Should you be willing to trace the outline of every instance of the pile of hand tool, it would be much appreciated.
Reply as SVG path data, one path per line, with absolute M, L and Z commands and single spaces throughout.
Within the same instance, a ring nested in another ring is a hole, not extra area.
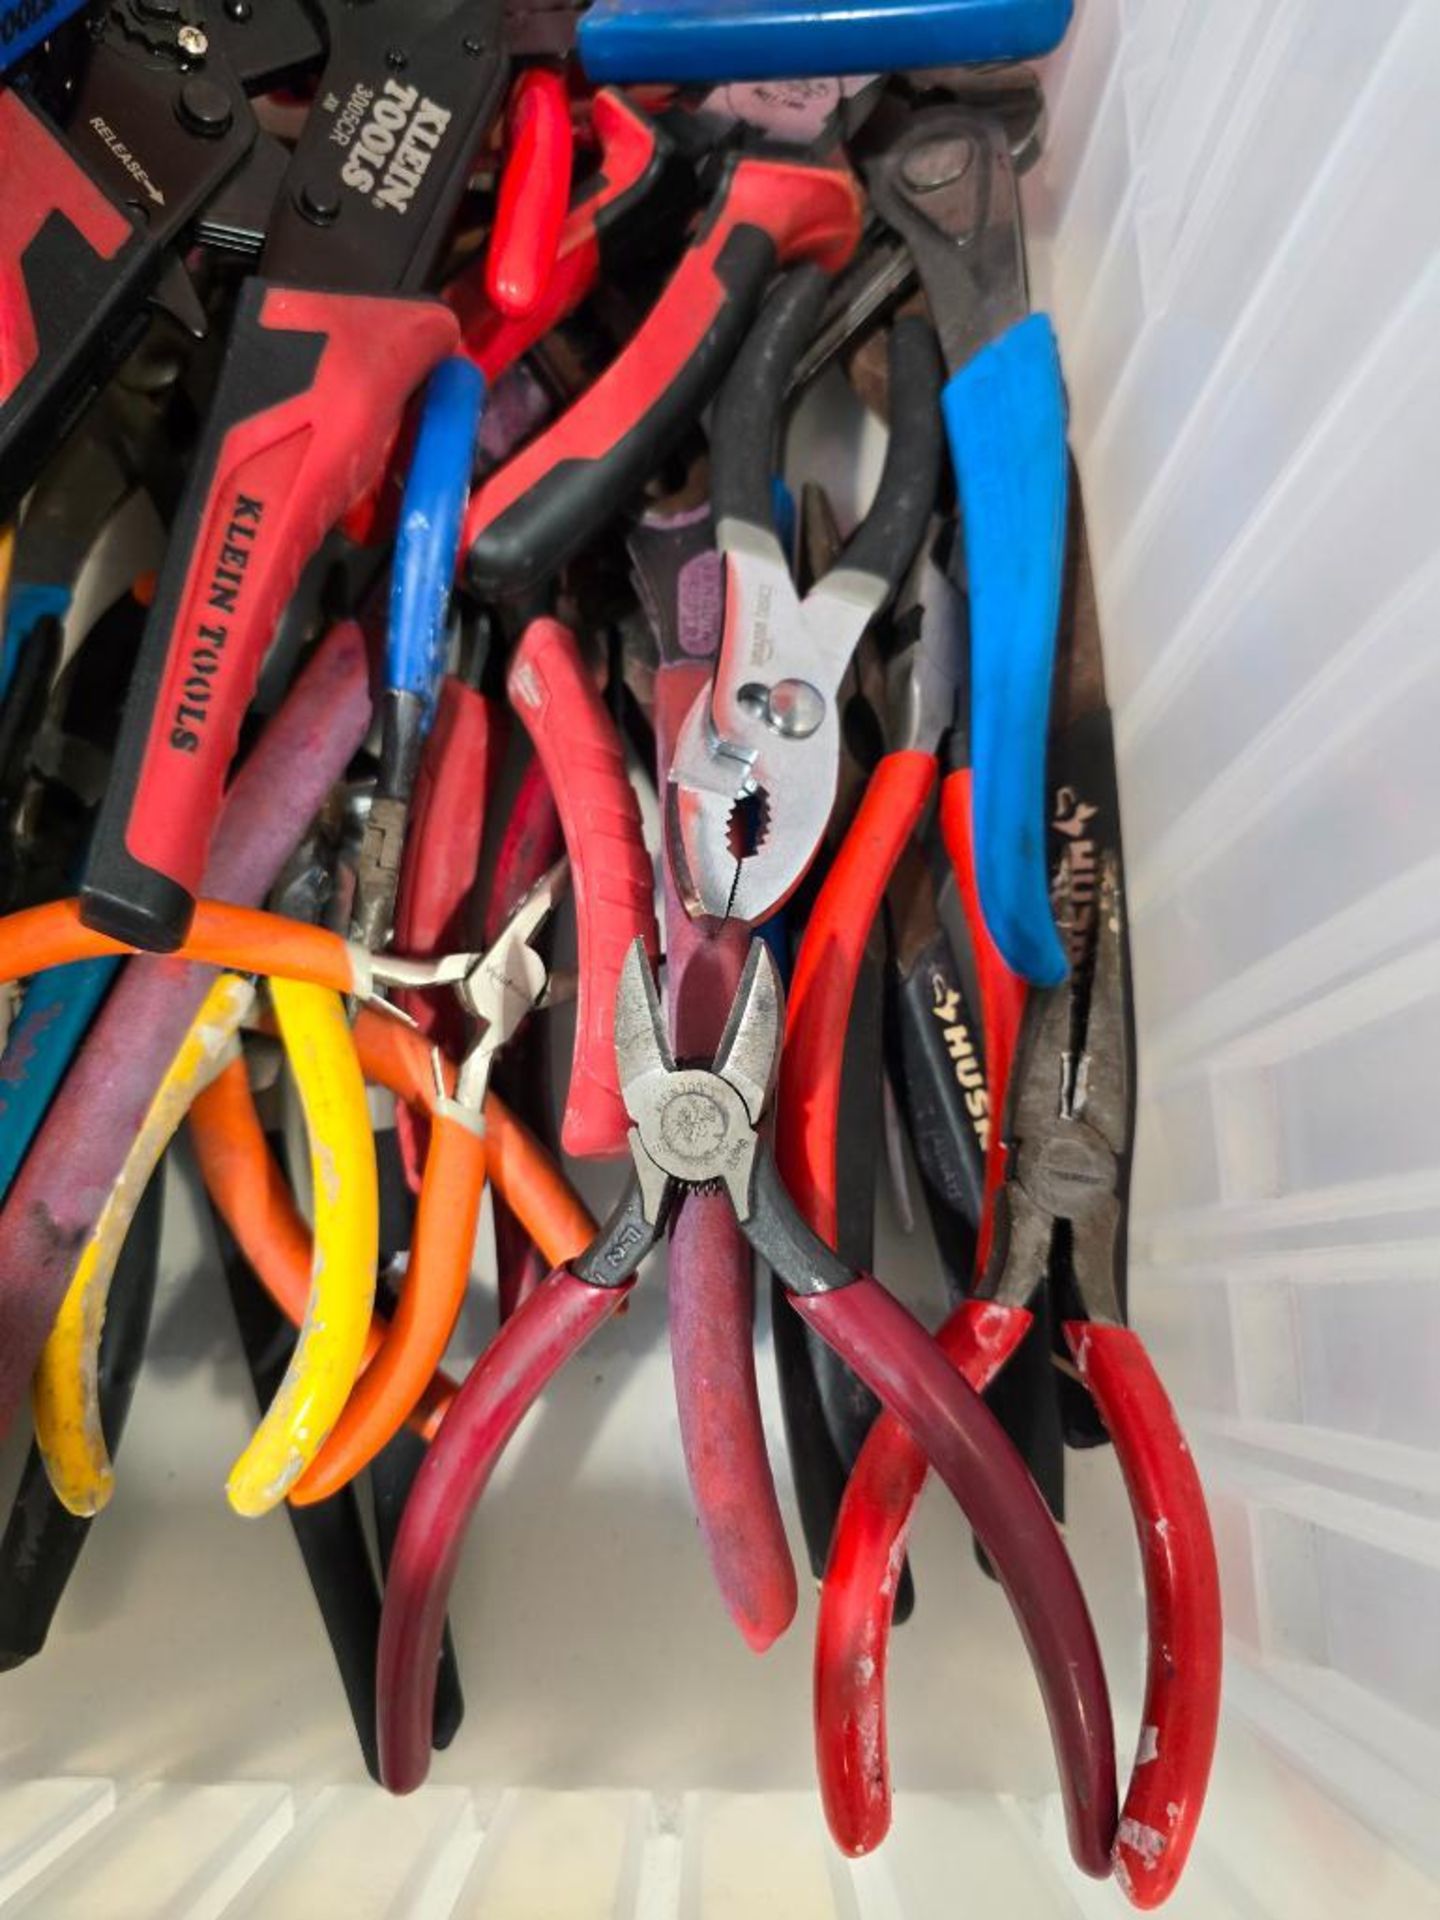
M 1055 332 L 1030 302 L 1020 184 L 1046 136 L 1036 60 L 1063 37 L 1069 0 L 763 0 L 26 0 L 0 11 L 0 1428 L 34 1435 L 0 1550 L 0 1666 L 39 1655 L 89 1532 L 113 1494 L 163 1258 L 162 1161 L 181 1134 L 216 1222 L 213 1309 L 254 1376 L 256 1423 L 224 1490 L 237 1515 L 288 1512 L 370 1773 L 393 1793 L 418 1787 L 465 1712 L 446 1616 L 472 1510 L 526 1410 L 664 1248 L 678 1421 L 701 1540 L 729 1615 L 757 1653 L 792 1624 L 798 1585 L 763 1432 L 754 1328 L 769 1316 L 803 1544 L 819 1590 L 814 1699 L 818 1780 L 837 1844 L 862 1854 L 888 1830 L 886 1646 L 915 1603 L 906 1529 L 930 1468 L 952 1494 L 1025 1639 L 1049 1722 L 1073 1859 L 1148 1908 L 1175 1887 L 1201 1814 L 1217 1724 L 1222 1633 L 1215 1557 L 1200 1483 L 1166 1395 L 1127 1317 L 1125 1222 L 1136 1095 L 1120 820 L 1100 642 Z M 1123 1786 L 1102 1656 L 1063 1537 L 1066 1450 L 1110 1443 L 1129 1492 L 1148 1604 L 1148 1681 Z M 871 1271 L 880 1169 L 933 1283 L 917 1318 Z M 575 1159 L 622 1163 L 600 1225 L 569 1184 Z M 469 1370 L 456 1366 L 456 1326 L 480 1289 L 495 1331 Z

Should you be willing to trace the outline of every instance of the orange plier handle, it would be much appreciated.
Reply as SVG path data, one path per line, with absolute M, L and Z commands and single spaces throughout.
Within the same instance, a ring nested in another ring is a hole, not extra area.
M 368 999 L 374 984 L 367 952 L 329 931 L 266 912 L 207 900 L 199 902 L 189 933 L 177 957 L 240 972 L 305 982 Z M 0 982 L 24 977 L 51 967 L 99 957 L 132 955 L 141 949 L 98 933 L 81 923 L 78 901 L 69 899 L 29 908 L 0 920 Z
M 309 1484 L 333 1447 L 337 1486 L 354 1476 L 406 1420 L 428 1439 L 437 1429 L 457 1388 L 437 1367 L 463 1299 L 474 1236 L 443 1226 L 447 1207 L 460 1212 L 449 1190 L 434 1187 L 435 1168 L 428 1160 L 426 1185 L 435 1195 L 429 1252 L 422 1243 L 426 1222 L 417 1216 L 416 1246 L 400 1307 L 393 1321 L 373 1317 L 359 1386 L 321 1455 L 294 1494 L 302 1505 L 324 1496 Z M 311 1238 L 261 1129 L 243 1063 L 237 1061 L 217 1078 L 190 1110 L 191 1131 L 206 1189 L 267 1292 L 293 1323 L 303 1319 L 310 1284 Z M 545 1151 L 493 1092 L 485 1101 L 484 1162 L 491 1179 L 551 1264 L 573 1257 L 594 1237 L 594 1220 Z M 366 1009 L 357 1018 L 354 1037 L 364 1076 L 406 1104 L 431 1116 L 454 1088 L 454 1064 L 443 1059 L 441 1087 L 437 1087 L 431 1050 L 420 1036 L 386 1015 Z M 370 1375 L 382 1364 L 391 1388 L 383 1395 L 372 1389 L 363 1420 L 350 1418 Z M 459 1298 L 451 1306 L 459 1272 Z M 435 1138 L 452 1130 L 436 1126 Z

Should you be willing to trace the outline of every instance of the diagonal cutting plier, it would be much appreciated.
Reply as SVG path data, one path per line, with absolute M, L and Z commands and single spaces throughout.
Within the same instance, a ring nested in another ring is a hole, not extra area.
M 486 1170 L 485 1106 L 491 1072 L 501 1050 L 548 995 L 550 971 L 535 943 L 563 891 L 567 872 L 562 862 L 530 893 L 493 945 L 454 983 L 474 1031 L 450 1092 L 438 1080 L 407 1279 L 385 1342 L 361 1375 L 336 1425 L 293 1496 L 302 1504 L 322 1499 L 342 1487 L 386 1445 L 413 1411 L 440 1362 L 462 1308 L 469 1278 Z
M 878 1281 L 845 1265 L 809 1231 L 794 1208 L 759 1130 L 770 1098 L 784 1026 L 779 979 L 766 947 L 755 942 L 712 1064 L 676 1068 L 650 967 L 638 942 L 627 960 L 616 1008 L 616 1049 L 629 1117 L 632 1168 L 625 1192 L 587 1251 L 553 1272 L 507 1323 L 465 1382 L 416 1482 L 392 1560 L 381 1633 L 379 1674 L 381 1763 L 384 1780 L 396 1792 L 418 1787 L 428 1770 L 434 1679 L 445 1610 L 471 1511 L 520 1419 L 555 1372 L 626 1299 L 643 1258 L 661 1241 L 672 1206 L 691 1188 L 721 1185 L 747 1238 L 787 1289 L 791 1303 L 916 1435 L 984 1541 L 1018 1618 L 1038 1674 L 1059 1759 L 1073 1851 L 1087 1871 L 1107 1873 L 1115 1821 L 1113 1732 L 1104 1677 L 1086 1605 L 1053 1521 L 1004 1434 L 925 1331 Z
M 755 1369 L 755 1259 L 723 1192 L 691 1192 L 670 1221 L 667 1271 L 669 1336 L 681 1441 L 696 1515 L 717 1586 L 748 1644 L 763 1651 L 788 1628 L 796 1610 L 797 1584 L 768 1454 Z M 720 571 L 705 494 L 708 472 L 702 456 L 693 466 L 680 493 L 648 510 L 629 536 L 631 576 L 655 645 L 652 683 L 657 785 L 662 794 L 679 727 L 712 673 L 720 635 Z M 667 847 L 662 846 L 661 876 L 665 949 L 665 995 L 671 1044 L 677 1059 L 712 1055 L 745 964 L 750 938 L 740 923 L 691 918 L 679 896 Z

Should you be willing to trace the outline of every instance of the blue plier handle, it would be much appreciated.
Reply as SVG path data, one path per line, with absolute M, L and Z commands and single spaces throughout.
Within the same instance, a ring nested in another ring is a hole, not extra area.
M 591 81 L 726 82 L 775 79 L 792 81 L 872 72 L 1032 59 L 1055 49 L 1069 24 L 1072 0 L 869 0 L 866 5 L 837 4 L 835 0 L 594 0 L 580 18 L 577 38 L 582 62 Z
M 970 604 L 974 831 L 980 899 L 990 931 L 1010 970 L 1041 987 L 1063 982 L 1069 963 L 1052 914 L 1046 852 L 1045 777 L 1051 691 L 1064 571 L 1068 486 L 1064 393 L 1054 332 L 1046 315 L 1030 313 L 1015 171 L 999 119 L 959 104 L 921 111 L 866 169 L 877 211 L 909 244 L 933 312 L 950 375 L 941 399 L 960 499 Z
M 387 690 L 421 700 L 428 727 L 444 668 L 447 611 L 455 572 L 462 517 L 471 486 L 476 441 L 486 390 L 484 377 L 469 360 L 453 356 L 438 365 L 427 384 L 413 453 L 405 483 L 392 572 L 390 613 L 385 672 Z

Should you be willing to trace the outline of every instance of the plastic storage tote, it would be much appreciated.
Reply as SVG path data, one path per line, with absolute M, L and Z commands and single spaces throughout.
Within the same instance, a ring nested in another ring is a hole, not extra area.
M 1440 1914 L 1440 1393 L 1440 779 L 1439 775 L 1440 490 L 1440 11 L 1431 0 L 1079 0 L 1071 39 L 1049 66 L 1049 148 L 1028 186 L 1035 279 L 1061 333 L 1117 717 L 1138 996 L 1141 1118 L 1132 1240 L 1132 1308 L 1180 1407 L 1213 1500 L 1229 1622 L 1226 1710 L 1209 1811 L 1175 1914 L 1225 1920 Z M 829 1845 L 811 1775 L 809 1685 L 811 1606 L 764 1660 L 745 1651 L 711 1589 L 684 1484 L 657 1281 L 545 1398 L 485 1503 L 455 1599 L 469 1718 L 423 1793 L 397 1804 L 362 1782 L 346 1712 L 285 1520 L 235 1522 L 219 1492 L 248 1417 L 248 1388 L 198 1268 L 211 1254 L 175 1179 L 168 1278 L 111 1509 L 98 1529 L 47 1653 L 0 1689 L 0 1911 L 60 1917 L 485 1915 L 485 1920 L 947 1919 L 956 1912 L 1049 1920 L 1123 1912 L 1116 1888 L 1079 1881 L 1066 1861 L 1047 1737 L 1019 1637 L 943 1497 L 926 1502 L 913 1540 L 920 1604 L 893 1651 L 895 1829 L 879 1855 L 852 1866 Z M 1075 1459 L 1070 1540 L 1100 1624 L 1122 1730 L 1136 1727 L 1141 1641 L 1134 1540 L 1109 1453 Z M 924 1253 L 890 1236 L 880 1258 L 915 1269 Z

